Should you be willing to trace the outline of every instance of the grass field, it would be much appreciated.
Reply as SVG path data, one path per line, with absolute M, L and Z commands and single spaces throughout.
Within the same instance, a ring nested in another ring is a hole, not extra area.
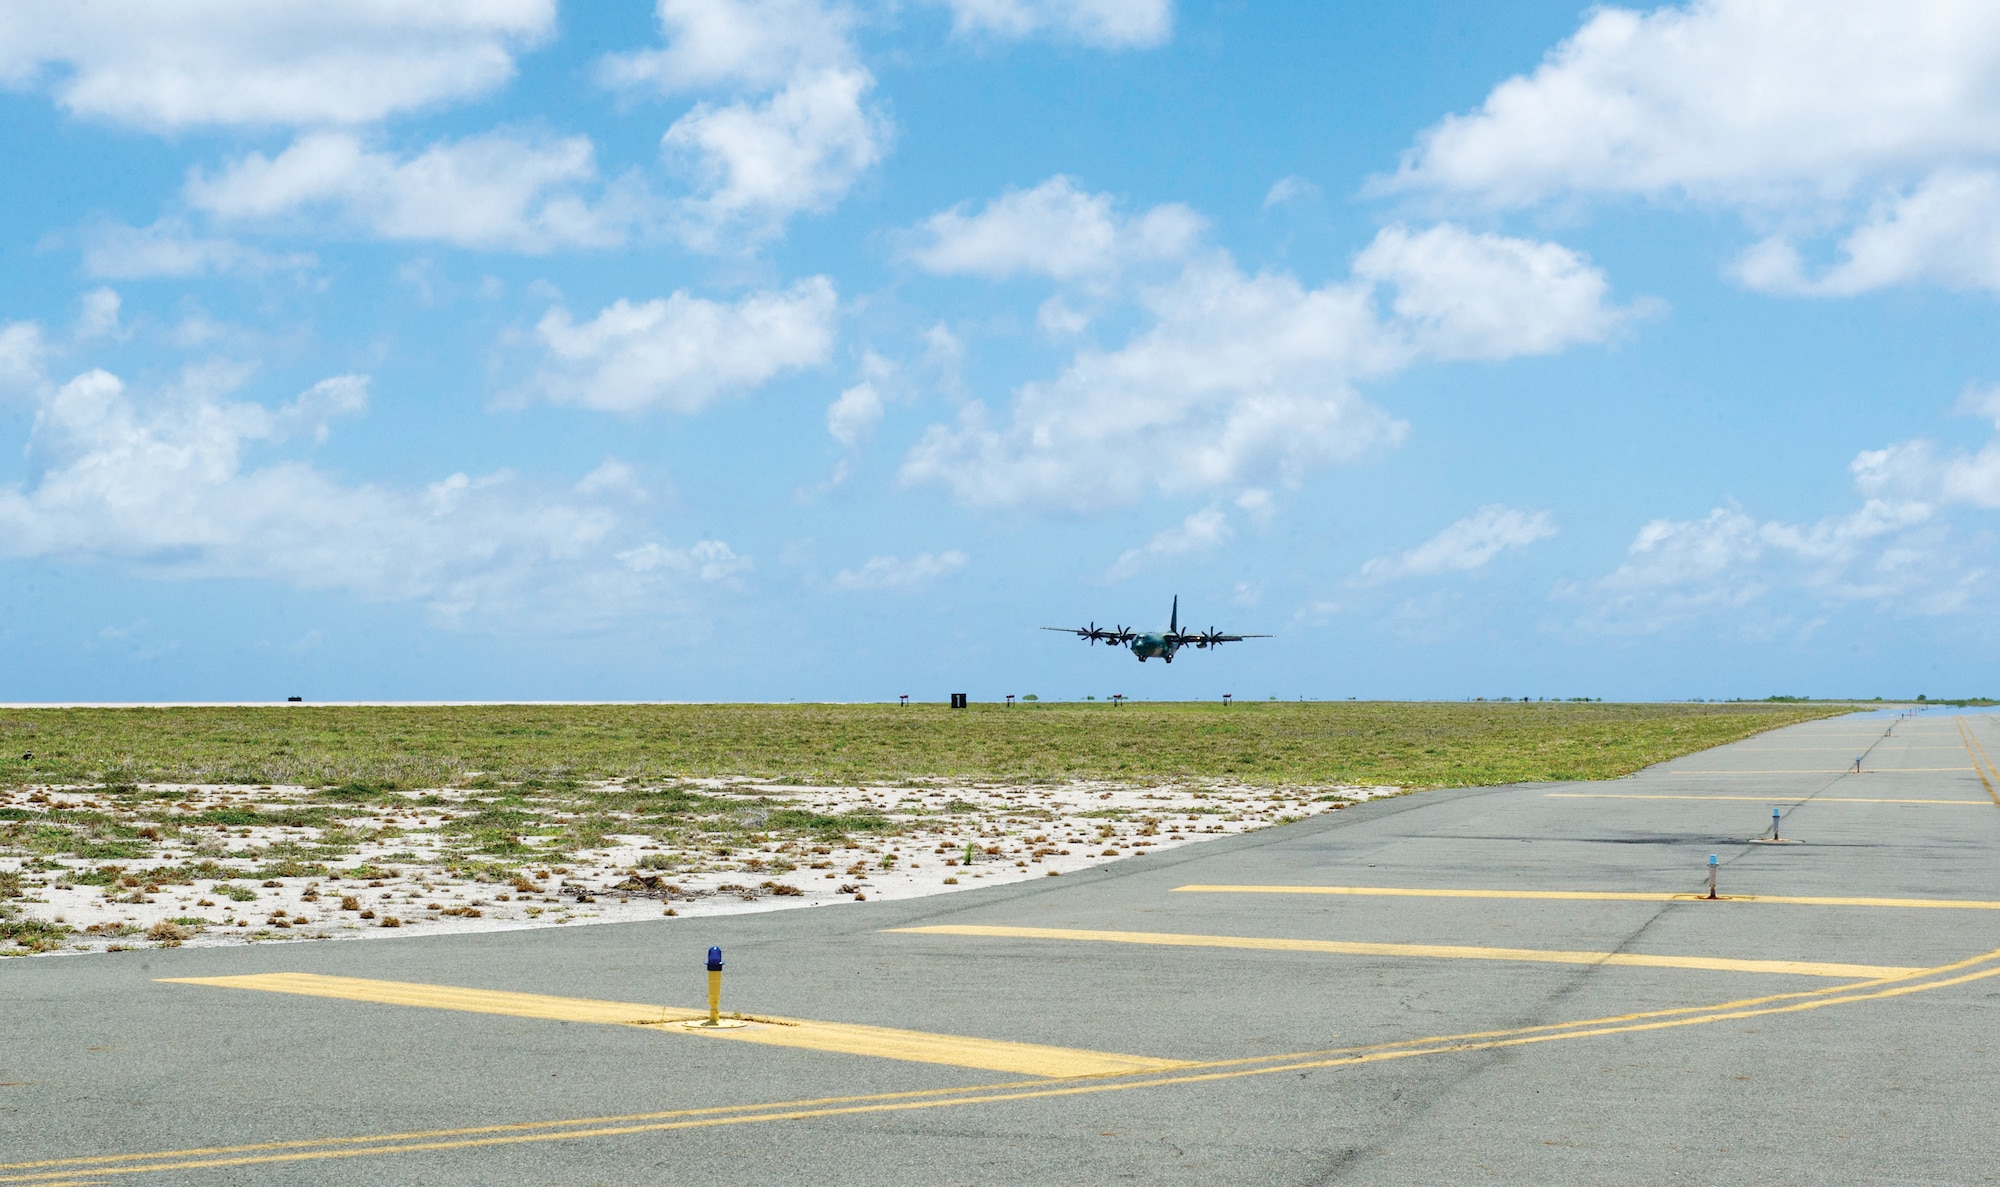
M 380 927 L 529 926 L 658 911 L 630 894 L 636 877 L 674 877 L 660 893 L 692 911 L 768 893 L 799 901 L 942 891 L 948 885 L 1034 876 L 1341 809 L 1379 789 L 1606 778 L 1782 725 L 1845 711 L 1843 706 L 1795 704 L 1263 703 L 1247 704 L 1043 704 L 969 708 L 808 705 L 389 707 L 8 710 L 0 725 L 0 955 L 157 942 L 240 942 L 378 932 Z
M 0 713 L 0 785 L 178 782 L 392 788 L 562 783 L 600 778 L 765 777 L 820 785 L 938 778 L 1050 783 L 1079 778 L 1152 783 L 1180 779 L 1230 780 L 1259 785 L 1386 784 L 1412 788 L 1607 778 L 1776 727 L 1848 711 L 1828 704 L 1719 704 L 1250 702 L 1229 707 L 1205 703 L 979 705 L 961 712 L 930 705 L 734 705 L 16 709 Z

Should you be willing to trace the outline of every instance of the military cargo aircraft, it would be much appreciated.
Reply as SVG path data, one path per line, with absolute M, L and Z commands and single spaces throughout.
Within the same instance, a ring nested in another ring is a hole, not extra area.
M 1242 635 L 1221 633 L 1212 628 L 1199 632 L 1182 632 L 1178 626 L 1178 599 L 1175 595 L 1168 628 L 1162 632 L 1136 632 L 1122 626 L 1099 628 L 1093 622 L 1085 628 L 1044 627 L 1040 629 L 1074 634 L 1092 644 L 1102 641 L 1117 646 L 1127 646 L 1141 663 L 1156 656 L 1170 665 L 1176 652 L 1183 647 L 1191 646 L 1197 649 L 1204 649 L 1250 638 L 1267 638 L 1273 636 L 1257 634 Z

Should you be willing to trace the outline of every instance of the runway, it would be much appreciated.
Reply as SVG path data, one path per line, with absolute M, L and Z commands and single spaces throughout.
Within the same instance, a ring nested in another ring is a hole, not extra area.
M 145 951 L 0 962 L 0 1184 L 653 1183 L 1685 1183 L 1990 1182 L 2000 1173 L 2000 768 L 2000 719 L 1861 715 L 1796 726 L 1610 782 L 1431 791 L 1067 876 L 934 898 L 727 917 L 387 941 Z M 704 953 L 724 948 L 724 1007 L 749 1025 L 703 1032 Z

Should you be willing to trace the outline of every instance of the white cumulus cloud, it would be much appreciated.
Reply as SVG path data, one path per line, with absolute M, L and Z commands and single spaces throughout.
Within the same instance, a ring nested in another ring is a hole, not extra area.
M 1751 287 L 1768 292 L 1818 296 L 1848 296 L 1880 288 L 1923 282 L 1961 290 L 2000 291 L 2000 170 L 1951 168 L 1939 170 L 1904 192 L 1883 200 L 1859 225 L 1847 232 L 1837 245 L 1837 260 L 1812 277 L 1792 237 L 1781 233 L 1762 240 L 1745 253 L 1737 266 L 1738 277 Z
M 1948 547 L 1943 525 L 1932 523 L 1934 509 L 1927 504 L 1869 499 L 1857 510 L 1804 525 L 1758 520 L 1736 508 L 1718 508 L 1697 520 L 1655 519 L 1639 528 L 1624 564 L 1581 592 L 1595 604 L 1585 621 L 1589 627 L 1619 633 L 1652 633 L 1693 618 L 1722 614 L 1740 616 L 1775 589 L 1787 589 L 1826 603 L 1865 601 L 1896 609 L 1941 614 L 1961 609 L 1981 573 L 1964 570 Z
M 358 413 L 366 406 L 366 377 L 332 376 L 278 409 L 231 397 L 247 367 L 192 368 L 170 389 L 137 399 L 118 377 L 97 369 L 39 392 L 31 458 L 38 468 L 29 480 L 0 488 L 0 555 L 115 564 L 154 578 L 255 580 L 350 594 L 369 601 L 417 601 L 443 622 L 482 626 L 526 615 L 582 627 L 676 606 L 674 587 L 612 555 L 635 529 L 602 503 L 540 491 L 506 472 L 476 478 L 460 472 L 416 488 L 344 482 L 283 447 L 324 438 L 331 419 Z M 683 569 L 700 570 L 712 557 L 691 557 Z
M 1269 209 L 1287 204 L 1319 193 L 1319 187 L 1308 181 L 1295 175 L 1289 175 L 1280 179 L 1270 187 L 1263 202 L 1263 208 Z
M 1104 48 L 1152 47 L 1165 42 L 1172 33 L 1173 0 L 939 0 L 952 10 L 955 30 L 961 35 L 978 35 L 1016 39 L 1041 36 Z
M 1225 513 L 1215 508 L 1208 508 L 1191 514 L 1180 524 L 1157 533 L 1143 546 L 1126 551 L 1120 555 L 1104 576 L 1107 583 L 1124 580 L 1155 562 L 1212 550 L 1228 542 L 1234 536 Z
M 1977 0 L 1937 0 L 1914 9 L 1891 0 L 1697 0 L 1646 12 L 1599 7 L 1531 73 L 1501 82 L 1475 112 L 1448 117 L 1422 134 L 1385 189 L 1430 191 L 1506 208 L 1591 195 L 1685 200 L 1740 209 L 1769 235 L 1742 256 L 1734 271 L 1747 285 L 1771 292 L 1839 297 L 1890 285 L 1927 282 L 1968 289 L 2000 289 L 2000 215 L 1995 168 L 2000 162 L 2000 91 L 1989 84 L 2000 68 L 2000 8 Z M 1811 274 L 1798 242 L 1830 232 L 1837 241 L 1835 261 Z
M 593 205 L 584 192 L 597 178 L 593 145 L 585 136 L 557 139 L 491 133 L 435 144 L 410 157 L 369 148 L 359 137 L 342 131 L 304 135 L 274 158 L 251 152 L 212 176 L 198 170 L 189 177 L 184 191 L 191 205 L 226 221 L 270 221 L 323 213 L 374 236 L 398 240 L 432 240 L 470 248 L 543 251 L 559 247 L 600 247 L 623 241 L 633 214 L 625 197 L 615 192 Z
M 718 105 L 702 103 L 672 124 L 662 142 L 669 151 L 687 156 L 701 189 L 685 208 L 691 221 L 685 233 L 696 244 L 710 244 L 729 228 L 742 227 L 754 238 L 774 234 L 793 214 L 826 210 L 887 153 L 888 121 L 866 101 L 876 82 L 870 72 L 856 67 L 832 67 L 800 73 L 769 98 Z
M 1357 457 L 1399 440 L 1405 426 L 1360 399 L 1348 379 L 1389 368 L 1403 352 L 1380 334 L 1366 287 L 1339 285 L 1309 291 L 1288 275 L 1245 276 L 1227 259 L 1209 258 L 1143 298 L 1155 324 L 1115 351 L 1083 349 L 1057 379 L 1028 383 L 1016 391 L 1008 421 L 999 423 L 981 402 L 968 403 L 956 425 L 932 425 L 905 460 L 904 481 L 945 485 L 963 503 L 982 507 L 1034 503 L 1082 510 L 1159 494 L 1209 490 L 1271 475 L 1295 479 L 1309 469 Z
M 225 238 L 195 234 L 184 219 L 167 217 L 142 228 L 110 222 L 88 225 L 83 234 L 83 259 L 86 272 L 95 277 L 109 279 L 173 278 L 304 270 L 316 267 L 317 259 L 309 253 L 275 254 Z
M 46 90 L 72 114 L 160 130 L 206 125 L 349 125 L 489 94 L 513 78 L 515 54 L 542 43 L 555 29 L 555 0 L 373 0 L 333 5 L 302 0 L 272 0 L 248 5 L 226 0 L 93 0 L 88 4 L 8 0 L 0 6 L 0 85 Z
M 1504 551 L 1517 550 L 1557 534 L 1558 528 L 1549 512 L 1529 512 L 1497 504 L 1483 506 L 1469 516 L 1455 522 L 1421 544 L 1398 555 L 1374 558 L 1362 565 L 1361 576 L 1364 580 L 1383 581 L 1400 578 L 1433 576 L 1454 572 L 1469 572 L 1483 567 Z
M 1571 192 L 1689 196 L 1731 202 L 1769 202 L 1805 193 L 1839 194 L 1867 178 L 2000 150 L 2000 94 L 1989 83 L 2000 63 L 2000 8 L 1977 0 L 1936 0 L 1917 9 L 1889 0 L 1697 0 L 1644 13 L 1613 7 L 1593 9 L 1578 32 L 1553 50 L 1532 74 L 1503 81 L 1474 113 L 1449 117 L 1423 134 L 1397 174 L 1397 184 L 1469 193 L 1505 205 L 1527 204 Z
M 641 482 L 634 467 L 615 458 L 608 458 L 574 485 L 576 493 L 587 495 L 615 493 L 635 502 L 645 503 L 651 496 Z
M 2000 433 L 1976 452 L 1947 452 L 1928 439 L 1912 439 L 1856 454 L 1848 469 L 1861 500 L 1856 508 L 1808 523 L 1761 520 L 1737 507 L 1721 507 L 1698 519 L 1657 518 L 1640 527 L 1621 566 L 1593 582 L 1566 590 L 1591 604 L 1583 625 L 1607 631 L 1652 632 L 1698 617 L 1783 619 L 1782 612 L 1763 609 L 1773 591 L 1789 592 L 1817 605 L 1868 603 L 1893 613 L 1946 614 L 1984 607 L 1989 575 L 1981 563 L 1985 525 L 1956 523 L 1967 514 L 2000 509 Z M 2000 420 L 2000 401 L 1992 390 L 1972 389 L 1960 403 L 1964 410 Z M 1958 529 L 1975 526 L 1968 540 Z
M 943 275 L 973 275 L 996 279 L 1020 275 L 1039 275 L 1065 281 L 1108 277 L 1133 264 L 1184 258 L 1193 248 L 1205 223 L 1189 207 L 1176 203 L 1158 205 L 1132 218 L 1119 215 L 1112 195 L 1085 193 L 1067 176 L 1057 175 L 1028 190 L 1009 190 L 976 213 L 968 213 L 964 204 L 931 216 L 917 230 L 908 256 L 924 270 Z
M 874 385 L 865 381 L 843 390 L 827 410 L 826 423 L 829 434 L 842 446 L 851 449 L 865 443 L 871 436 L 884 414 L 883 402 Z
M 1633 311 L 1610 305 L 1608 278 L 1577 251 L 1552 243 L 1470 232 L 1452 224 L 1440 224 L 1416 233 L 1398 225 L 1385 228 L 1354 262 L 1357 277 L 1396 288 L 1389 307 L 1425 352 L 1441 358 L 1494 359 L 1556 352 L 1577 343 L 1603 341 L 1630 319 Z
M 73 334 L 79 341 L 105 337 L 117 337 L 123 334 L 120 316 L 123 300 L 116 291 L 109 288 L 99 288 L 84 295 Z
M 608 55 L 599 66 L 600 78 L 606 85 L 622 88 L 647 87 L 669 92 L 732 85 L 778 87 L 802 71 L 851 63 L 853 54 L 850 38 L 853 16 L 847 9 L 811 0 L 658 0 L 655 14 L 667 43 L 660 48 Z
M 674 548 L 654 542 L 617 554 L 616 559 L 633 573 L 659 572 L 692 574 L 705 582 L 725 582 L 753 567 L 750 558 L 739 556 L 724 541 L 702 540 L 685 549 Z
M 566 308 L 551 308 L 535 328 L 546 358 L 528 389 L 554 402 L 617 412 L 634 412 L 653 407 L 693 413 L 717 399 L 753 388 L 784 372 L 819 365 L 828 359 L 834 339 L 838 299 L 831 280 L 812 276 L 787 289 L 755 292 L 731 304 L 695 297 L 683 291 L 641 303 L 620 299 L 587 321 L 577 322 Z
M 1994 420 L 1996 436 L 1975 453 L 1942 454 L 1934 442 L 1920 438 L 1857 454 L 1850 467 L 1856 486 L 1869 498 L 2000 509 L 2000 388 L 1970 388 L 1959 403 L 1962 411 Z
M 876 77 L 861 63 L 850 38 L 854 16 L 846 6 L 814 0 L 658 0 L 656 14 L 665 44 L 659 48 L 607 56 L 599 66 L 599 79 L 612 87 L 673 93 L 722 89 L 727 96 L 699 101 L 669 127 L 662 139 L 662 150 L 685 167 L 696 189 L 679 204 L 680 236 L 692 246 L 709 250 L 777 235 L 792 215 L 828 210 L 887 153 L 894 127 L 872 98 Z
M 964 552 L 955 549 L 937 553 L 924 553 L 905 559 L 887 555 L 873 557 L 857 568 L 840 570 L 831 582 L 836 589 L 853 592 L 908 589 L 925 585 L 963 569 L 970 559 Z
M 1390 227 L 1358 258 L 1356 278 L 1310 290 L 1287 274 L 1246 275 L 1222 252 L 1196 258 L 1173 281 L 1141 289 L 1140 301 L 1152 322 L 1116 350 L 1081 349 L 1060 376 L 1017 388 L 1004 422 L 979 400 L 966 404 L 956 425 L 932 425 L 905 460 L 904 481 L 944 485 L 963 503 L 978 506 L 1033 504 L 1082 510 L 1146 497 L 1293 482 L 1312 470 L 1370 454 L 1399 442 L 1405 426 L 1364 400 L 1352 384 L 1402 368 L 1421 358 L 1505 358 L 1603 339 L 1630 314 L 1604 304 L 1608 287 L 1599 271 L 1560 246 L 1474 234 L 1447 224 L 1421 234 Z
M 0 327 L 0 396 L 16 395 L 35 391 L 46 383 L 44 369 L 50 350 L 44 330 L 37 322 L 12 322 Z

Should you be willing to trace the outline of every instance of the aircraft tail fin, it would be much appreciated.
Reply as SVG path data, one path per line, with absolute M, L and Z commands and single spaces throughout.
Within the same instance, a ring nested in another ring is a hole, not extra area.
M 1172 610 L 1170 617 L 1170 632 L 1178 634 L 1177 609 L 1178 599 L 1176 594 L 1173 599 Z

